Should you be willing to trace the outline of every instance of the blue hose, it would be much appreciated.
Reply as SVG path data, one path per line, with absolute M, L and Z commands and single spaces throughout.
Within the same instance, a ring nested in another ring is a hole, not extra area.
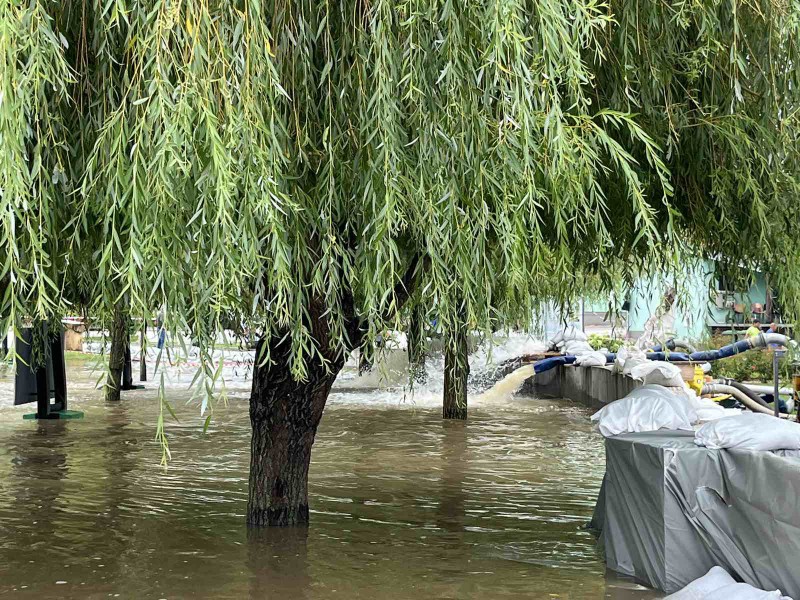
M 684 353 L 674 352 L 667 352 L 655 351 L 657 352 L 647 353 L 646 356 L 648 360 L 673 362 L 678 361 L 687 361 L 691 360 L 690 356 Z
M 556 356 L 543 359 L 534 363 L 534 372 L 537 374 L 547 371 L 560 365 L 571 364 L 575 361 L 577 357 L 572 355 L 566 355 L 562 356 Z
M 661 346 L 657 346 L 656 351 L 646 355 L 649 360 L 668 361 L 687 361 L 702 362 L 713 361 L 730 357 L 757 347 L 765 347 L 772 342 L 786 346 L 795 343 L 784 335 L 769 333 L 756 336 L 727 345 L 719 349 L 693 352 L 689 354 L 673 352 L 661 352 Z M 577 356 L 565 355 L 543 359 L 534 363 L 534 372 L 538 374 L 551 369 L 559 365 L 575 363 Z M 610 353 L 606 355 L 607 363 L 615 362 L 616 354 Z M 667 348 L 669 348 L 669 342 L 667 342 Z
M 696 361 L 713 361 L 733 356 L 739 353 L 747 351 L 754 347 L 750 339 L 745 339 L 728 345 L 716 350 L 708 350 L 695 352 L 689 355 L 691 360 Z

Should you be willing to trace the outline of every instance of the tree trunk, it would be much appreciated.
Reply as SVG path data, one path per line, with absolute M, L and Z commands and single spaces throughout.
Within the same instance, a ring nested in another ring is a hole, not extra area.
M 247 524 L 255 526 L 283 526 L 307 524 L 309 519 L 308 488 L 308 476 L 312 447 L 331 386 L 344 364 L 344 358 L 333 359 L 326 368 L 316 357 L 306 364 L 307 376 L 305 381 L 295 381 L 289 369 L 290 341 L 282 336 L 260 341 L 257 348 L 250 407 L 252 433 Z M 259 367 L 263 344 L 269 344 L 271 362 Z M 320 340 L 320 348 L 328 342 Z
M 127 308 L 123 300 L 119 300 L 114 309 L 110 334 L 111 338 L 111 345 L 109 357 L 109 367 L 105 391 L 105 401 L 119 401 L 122 384 L 123 371 L 125 363 L 126 349 L 128 342 L 128 327 Z
M 129 322 L 126 322 L 125 341 L 124 360 L 121 391 L 122 389 L 124 391 L 134 389 L 133 384 L 132 362 L 130 344 L 130 333 Z
M 413 382 L 423 384 L 427 381 L 425 347 L 425 318 L 424 311 L 421 306 L 414 306 L 412 310 L 409 325 L 408 338 L 408 353 L 411 376 Z
M 457 331 L 451 332 L 445 342 L 445 361 L 443 407 L 443 419 L 467 419 L 467 379 L 469 374 L 467 333 L 465 327 L 458 327 Z
M 331 348 L 330 313 L 324 298 L 311 298 L 308 307 L 306 325 L 311 332 L 316 347 L 325 359 L 324 364 L 318 355 L 306 358 L 304 381 L 295 381 L 290 368 L 292 354 L 290 331 L 278 331 L 258 342 L 250 403 L 250 415 L 252 430 L 247 521 L 250 526 L 278 526 L 305 525 L 309 522 L 308 478 L 312 447 L 331 387 L 345 363 L 347 352 L 364 344 L 364 334 L 352 294 L 348 290 L 342 296 L 342 306 L 347 346 Z M 410 282 L 420 259 L 415 257 L 396 289 L 395 296 L 398 306 L 402 306 L 413 287 Z

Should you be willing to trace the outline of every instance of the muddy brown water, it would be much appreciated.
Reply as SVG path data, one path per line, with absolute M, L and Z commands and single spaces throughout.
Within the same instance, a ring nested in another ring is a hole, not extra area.
M 248 531 L 244 525 L 249 453 L 249 430 L 246 384 L 232 390 L 227 407 L 217 406 L 209 432 L 204 435 L 196 404 L 185 405 L 189 395 L 180 384 L 168 390 L 181 422 L 168 424 L 172 457 L 168 470 L 160 467 L 160 449 L 154 438 L 158 407 L 155 388 L 127 393 L 119 405 L 105 405 L 88 364 L 71 362 L 69 370 L 71 407 L 86 412 L 83 420 L 38 422 L 22 420 L 26 408 L 11 406 L 13 387 L 8 375 L 0 380 L 0 596 L 14 598 L 150 598 L 421 599 L 518 598 L 643 599 L 661 596 L 606 571 L 592 534 L 583 529 L 591 514 L 604 469 L 603 441 L 590 427 L 588 411 L 568 402 L 483 394 L 471 408 L 467 423 L 443 422 L 433 402 L 412 402 L 390 392 L 348 391 L 333 393 L 315 444 L 310 481 L 312 524 L 308 529 Z

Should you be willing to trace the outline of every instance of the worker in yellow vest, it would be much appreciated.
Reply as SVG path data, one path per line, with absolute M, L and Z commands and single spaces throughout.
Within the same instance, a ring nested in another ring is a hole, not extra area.
M 761 334 L 760 323 L 758 319 L 754 319 L 751 325 L 745 332 L 745 337 L 748 338 L 757 336 Z

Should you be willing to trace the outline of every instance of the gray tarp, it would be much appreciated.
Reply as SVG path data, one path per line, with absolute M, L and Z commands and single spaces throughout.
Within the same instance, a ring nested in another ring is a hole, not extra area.
M 609 568 L 633 577 L 653 587 L 672 593 L 705 574 L 713 565 L 719 565 L 753 586 L 767 590 L 779 589 L 790 596 L 800 599 L 800 459 L 797 452 L 774 453 L 739 450 L 711 450 L 694 445 L 693 432 L 658 431 L 618 435 L 606 440 L 606 474 L 593 523 L 602 528 L 601 539 Z

